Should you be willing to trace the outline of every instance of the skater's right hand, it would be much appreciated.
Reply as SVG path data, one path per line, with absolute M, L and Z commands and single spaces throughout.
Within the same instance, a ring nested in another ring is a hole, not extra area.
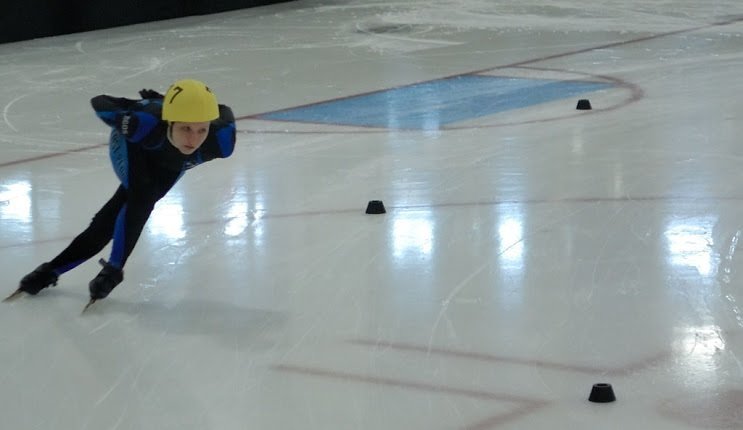
M 165 96 L 156 91 L 151 89 L 143 89 L 139 91 L 139 95 L 144 99 L 163 99 L 164 97 Z

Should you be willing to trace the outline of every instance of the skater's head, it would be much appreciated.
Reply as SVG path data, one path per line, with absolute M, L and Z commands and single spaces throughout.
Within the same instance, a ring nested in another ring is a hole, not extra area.
M 208 87 L 202 82 L 190 79 L 183 79 L 172 84 L 166 93 L 163 102 L 162 119 L 168 122 L 168 129 L 167 136 L 172 145 L 184 154 L 190 154 L 196 151 L 204 142 L 208 135 L 211 121 L 219 118 L 219 111 L 217 99 Z

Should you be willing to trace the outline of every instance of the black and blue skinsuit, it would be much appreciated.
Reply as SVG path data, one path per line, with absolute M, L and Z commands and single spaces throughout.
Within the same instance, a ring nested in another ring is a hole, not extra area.
M 99 118 L 112 128 L 109 144 L 112 164 L 121 184 L 107 203 L 96 213 L 87 229 L 77 236 L 66 249 L 48 263 L 50 267 L 57 276 L 70 270 L 97 254 L 113 239 L 113 245 L 108 265 L 120 273 L 133 249 L 155 205 L 176 183 L 186 170 L 213 159 L 230 157 L 234 149 L 236 132 L 234 116 L 230 107 L 219 105 L 220 117 L 211 122 L 208 136 L 200 148 L 192 154 L 184 155 L 171 144 L 167 137 L 168 123 L 161 120 L 162 99 L 158 97 L 137 100 L 101 95 L 93 98 L 91 104 Z

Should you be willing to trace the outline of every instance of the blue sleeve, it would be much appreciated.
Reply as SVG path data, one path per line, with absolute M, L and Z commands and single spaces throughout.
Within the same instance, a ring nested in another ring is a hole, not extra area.
M 149 113 L 145 112 L 133 112 L 131 113 L 137 117 L 136 126 L 133 132 L 130 132 L 128 140 L 132 142 L 140 142 L 151 132 L 160 121 L 160 119 Z
M 224 126 L 218 130 L 216 134 L 217 138 L 218 145 L 220 150 L 220 158 L 227 158 L 233 153 L 236 140 L 236 130 L 235 123 L 233 122 Z
M 161 108 L 159 102 L 147 100 L 134 100 L 103 95 L 95 96 L 91 101 L 91 105 L 100 119 L 110 127 L 120 132 L 130 142 L 139 142 L 143 139 L 157 126 L 160 121 L 160 117 L 159 113 Z
M 216 138 L 219 149 L 219 158 L 227 158 L 233 153 L 236 140 L 236 128 L 234 115 L 230 107 L 223 105 L 219 105 L 220 117 L 212 123 L 216 130 Z

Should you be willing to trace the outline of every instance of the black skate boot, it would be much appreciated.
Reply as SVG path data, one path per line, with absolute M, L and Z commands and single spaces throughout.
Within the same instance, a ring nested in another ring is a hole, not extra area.
M 99 273 L 94 279 L 90 281 L 89 286 L 91 301 L 94 301 L 106 298 L 117 285 L 123 281 L 123 273 L 122 269 L 115 267 L 102 259 L 98 261 L 103 267 Z
M 24 292 L 31 295 L 35 295 L 42 290 L 50 286 L 56 286 L 59 275 L 54 271 L 52 266 L 48 263 L 43 263 L 30 273 L 23 277 L 16 291 L 4 300 L 9 300 Z
M 48 287 L 57 285 L 58 275 L 53 271 L 53 267 L 48 263 L 43 263 L 32 272 L 26 275 L 20 282 L 19 290 L 27 293 L 31 295 L 35 295 L 43 289 Z

